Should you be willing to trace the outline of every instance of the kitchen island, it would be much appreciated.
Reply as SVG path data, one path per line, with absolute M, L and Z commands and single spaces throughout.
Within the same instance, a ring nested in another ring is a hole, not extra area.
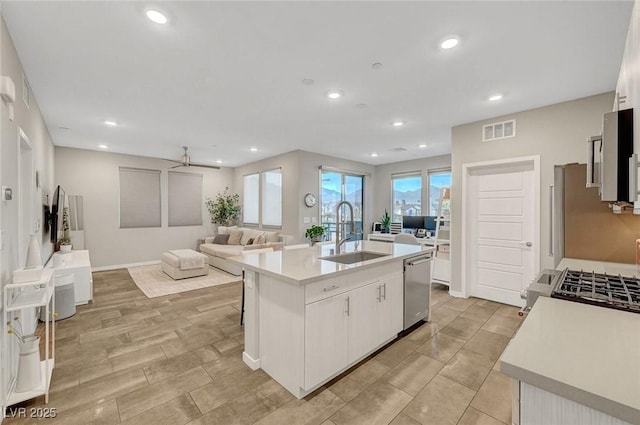
M 501 371 L 514 378 L 512 423 L 521 425 L 538 424 L 555 425 L 603 425 L 640 424 L 640 314 L 545 297 L 539 297 L 522 326 L 505 350 L 501 358 Z
M 333 256 L 333 244 L 318 245 L 307 248 L 252 254 L 228 258 L 244 268 L 245 342 L 243 360 L 253 369 L 261 368 L 298 398 L 303 397 L 355 364 L 382 346 L 396 338 L 403 326 L 403 260 L 418 255 L 432 252 L 433 248 L 412 245 L 367 241 L 360 241 L 343 244 L 343 255 Z

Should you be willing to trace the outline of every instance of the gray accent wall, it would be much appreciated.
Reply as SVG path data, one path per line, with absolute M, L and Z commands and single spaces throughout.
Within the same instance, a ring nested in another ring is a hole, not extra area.
M 93 267 L 106 267 L 159 260 L 162 252 L 172 249 L 190 248 L 196 249 L 198 239 L 212 234 L 213 229 L 203 200 L 200 206 L 204 225 L 196 226 L 168 226 L 168 169 L 175 164 L 165 160 L 145 157 L 60 147 L 55 147 L 56 176 L 56 182 L 62 186 L 68 195 L 82 195 L 84 206 L 84 227 L 86 247 L 90 252 Z M 161 170 L 161 227 L 155 228 L 120 229 L 119 220 L 119 167 L 126 167 Z M 231 168 L 212 169 L 191 167 L 174 169 L 202 174 L 204 198 L 214 198 L 228 186 L 232 186 L 233 172 Z
M 52 195 L 54 190 L 54 148 L 46 125 L 38 107 L 36 93 L 31 92 L 30 107 L 26 106 L 22 99 L 22 82 L 23 68 L 5 24 L 4 20 L 0 18 L 0 75 L 9 76 L 14 82 L 16 89 L 16 99 L 13 104 L 14 112 L 14 121 L 10 121 L 8 105 L 0 99 L 0 180 L 3 186 L 8 186 L 14 190 L 13 201 L 0 201 L 0 219 L 2 234 L 2 249 L 0 253 L 0 281 L 2 285 L 11 281 L 13 270 L 23 265 L 18 263 L 19 254 L 18 249 L 18 199 L 17 194 L 19 177 L 18 172 L 18 128 L 22 129 L 31 142 L 35 169 L 39 173 L 40 187 L 34 191 L 36 198 L 33 202 L 41 208 L 33 213 L 43 225 L 42 204 L 46 203 L 48 195 Z M 44 262 L 51 255 L 53 247 L 48 241 L 44 241 L 41 251 Z M 39 234 L 42 241 L 42 225 Z
M 462 164 L 535 155 L 540 155 L 541 173 L 540 232 L 540 260 L 541 268 L 554 268 L 553 257 L 548 255 L 549 235 L 549 186 L 554 182 L 554 165 L 578 162 L 586 163 L 586 137 L 601 133 L 603 114 L 610 111 L 614 96 L 613 91 L 597 95 L 517 113 L 501 116 L 486 120 L 457 126 L 452 129 L 452 184 L 451 215 L 452 219 L 451 246 L 451 291 L 458 292 L 462 291 L 461 270 L 465 265 L 461 263 L 462 248 L 461 244 L 462 232 Z M 517 119 L 516 137 L 488 142 L 482 142 L 482 126 L 488 123 Z

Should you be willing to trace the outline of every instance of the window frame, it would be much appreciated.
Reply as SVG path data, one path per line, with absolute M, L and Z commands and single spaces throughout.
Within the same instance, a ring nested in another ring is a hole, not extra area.
M 450 185 L 445 187 L 451 187 L 452 181 L 452 168 L 441 168 L 439 169 L 432 169 L 427 172 L 427 192 L 428 214 L 426 215 L 433 216 L 438 216 L 437 206 L 433 214 L 431 214 L 431 177 L 435 175 L 439 175 L 448 174 L 450 175 Z M 436 196 L 439 197 L 439 190 Z
M 402 216 L 397 220 L 393 220 L 394 214 L 395 200 L 394 191 L 394 182 L 401 179 L 406 178 L 411 178 L 420 177 L 420 191 L 421 213 L 423 213 L 423 206 L 422 208 L 424 193 L 424 177 L 422 171 L 412 171 L 410 172 L 396 173 L 391 175 L 390 199 L 391 203 L 390 211 L 391 221 L 394 222 L 402 222 Z

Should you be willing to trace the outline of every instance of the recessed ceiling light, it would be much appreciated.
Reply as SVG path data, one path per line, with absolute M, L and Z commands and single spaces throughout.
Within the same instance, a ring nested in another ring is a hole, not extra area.
M 440 47 L 443 49 L 450 49 L 457 46 L 459 43 L 459 39 L 456 37 L 449 37 L 447 38 L 441 42 Z
M 312 85 L 314 84 L 314 80 L 312 79 L 306 78 L 302 80 L 301 80 L 304 85 Z
M 105 120 L 104 123 L 105 125 L 112 126 L 117 126 L 118 124 L 117 122 L 110 120 Z
M 356 104 L 355 107 L 361 109 L 366 107 L 366 104 L 362 103 L 358 103 L 360 104 Z
M 100 144 L 97 146 L 101 149 L 108 149 L 108 145 L 104 144 Z
M 419 144 L 418 147 L 422 149 L 426 148 L 427 146 L 427 144 L 426 144 L 422 143 L 424 144 Z
M 259 150 L 255 147 L 251 147 L 250 150 L 252 152 L 256 152 Z
M 374 152 L 375 153 L 371 153 L 370 156 L 373 157 L 378 157 L 378 153 Z
M 224 162 L 223 161 L 219 159 L 220 160 L 216 160 L 216 163 L 220 164 Z
M 327 93 L 327 97 L 331 98 L 329 99 L 335 100 L 341 98 L 343 95 L 344 94 L 340 91 L 336 90 L 332 90 Z
M 392 122 L 392 126 L 395 127 L 401 127 L 405 125 L 405 121 L 398 120 L 400 121 L 396 121 Z
M 146 11 L 146 15 L 148 19 L 155 23 L 160 24 L 165 24 L 168 22 L 168 18 L 162 13 L 156 10 L 151 9 Z
M 378 70 L 382 68 L 383 65 L 384 64 L 376 62 L 378 63 L 374 63 L 370 66 L 375 70 Z
M 501 94 L 496 94 L 489 97 L 488 100 L 493 102 L 501 100 L 503 97 L 503 95 Z

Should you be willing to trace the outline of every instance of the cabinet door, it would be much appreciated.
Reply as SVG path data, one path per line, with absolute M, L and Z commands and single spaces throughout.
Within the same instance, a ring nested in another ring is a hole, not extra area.
M 320 383 L 348 365 L 347 349 L 347 310 L 348 294 L 342 294 L 305 305 L 305 389 L 309 389 Z
M 382 290 L 382 300 L 379 306 L 379 311 L 378 315 L 379 321 L 379 343 L 382 343 L 395 336 L 402 331 L 403 323 L 403 307 L 404 303 L 403 296 L 403 278 L 402 274 L 397 274 L 385 279 L 381 280 Z
M 344 294 L 349 296 L 349 312 L 348 316 L 349 327 L 348 358 L 350 363 L 362 357 L 378 346 L 381 342 L 380 335 L 378 314 L 379 306 L 381 303 L 381 282 L 375 282 Z

